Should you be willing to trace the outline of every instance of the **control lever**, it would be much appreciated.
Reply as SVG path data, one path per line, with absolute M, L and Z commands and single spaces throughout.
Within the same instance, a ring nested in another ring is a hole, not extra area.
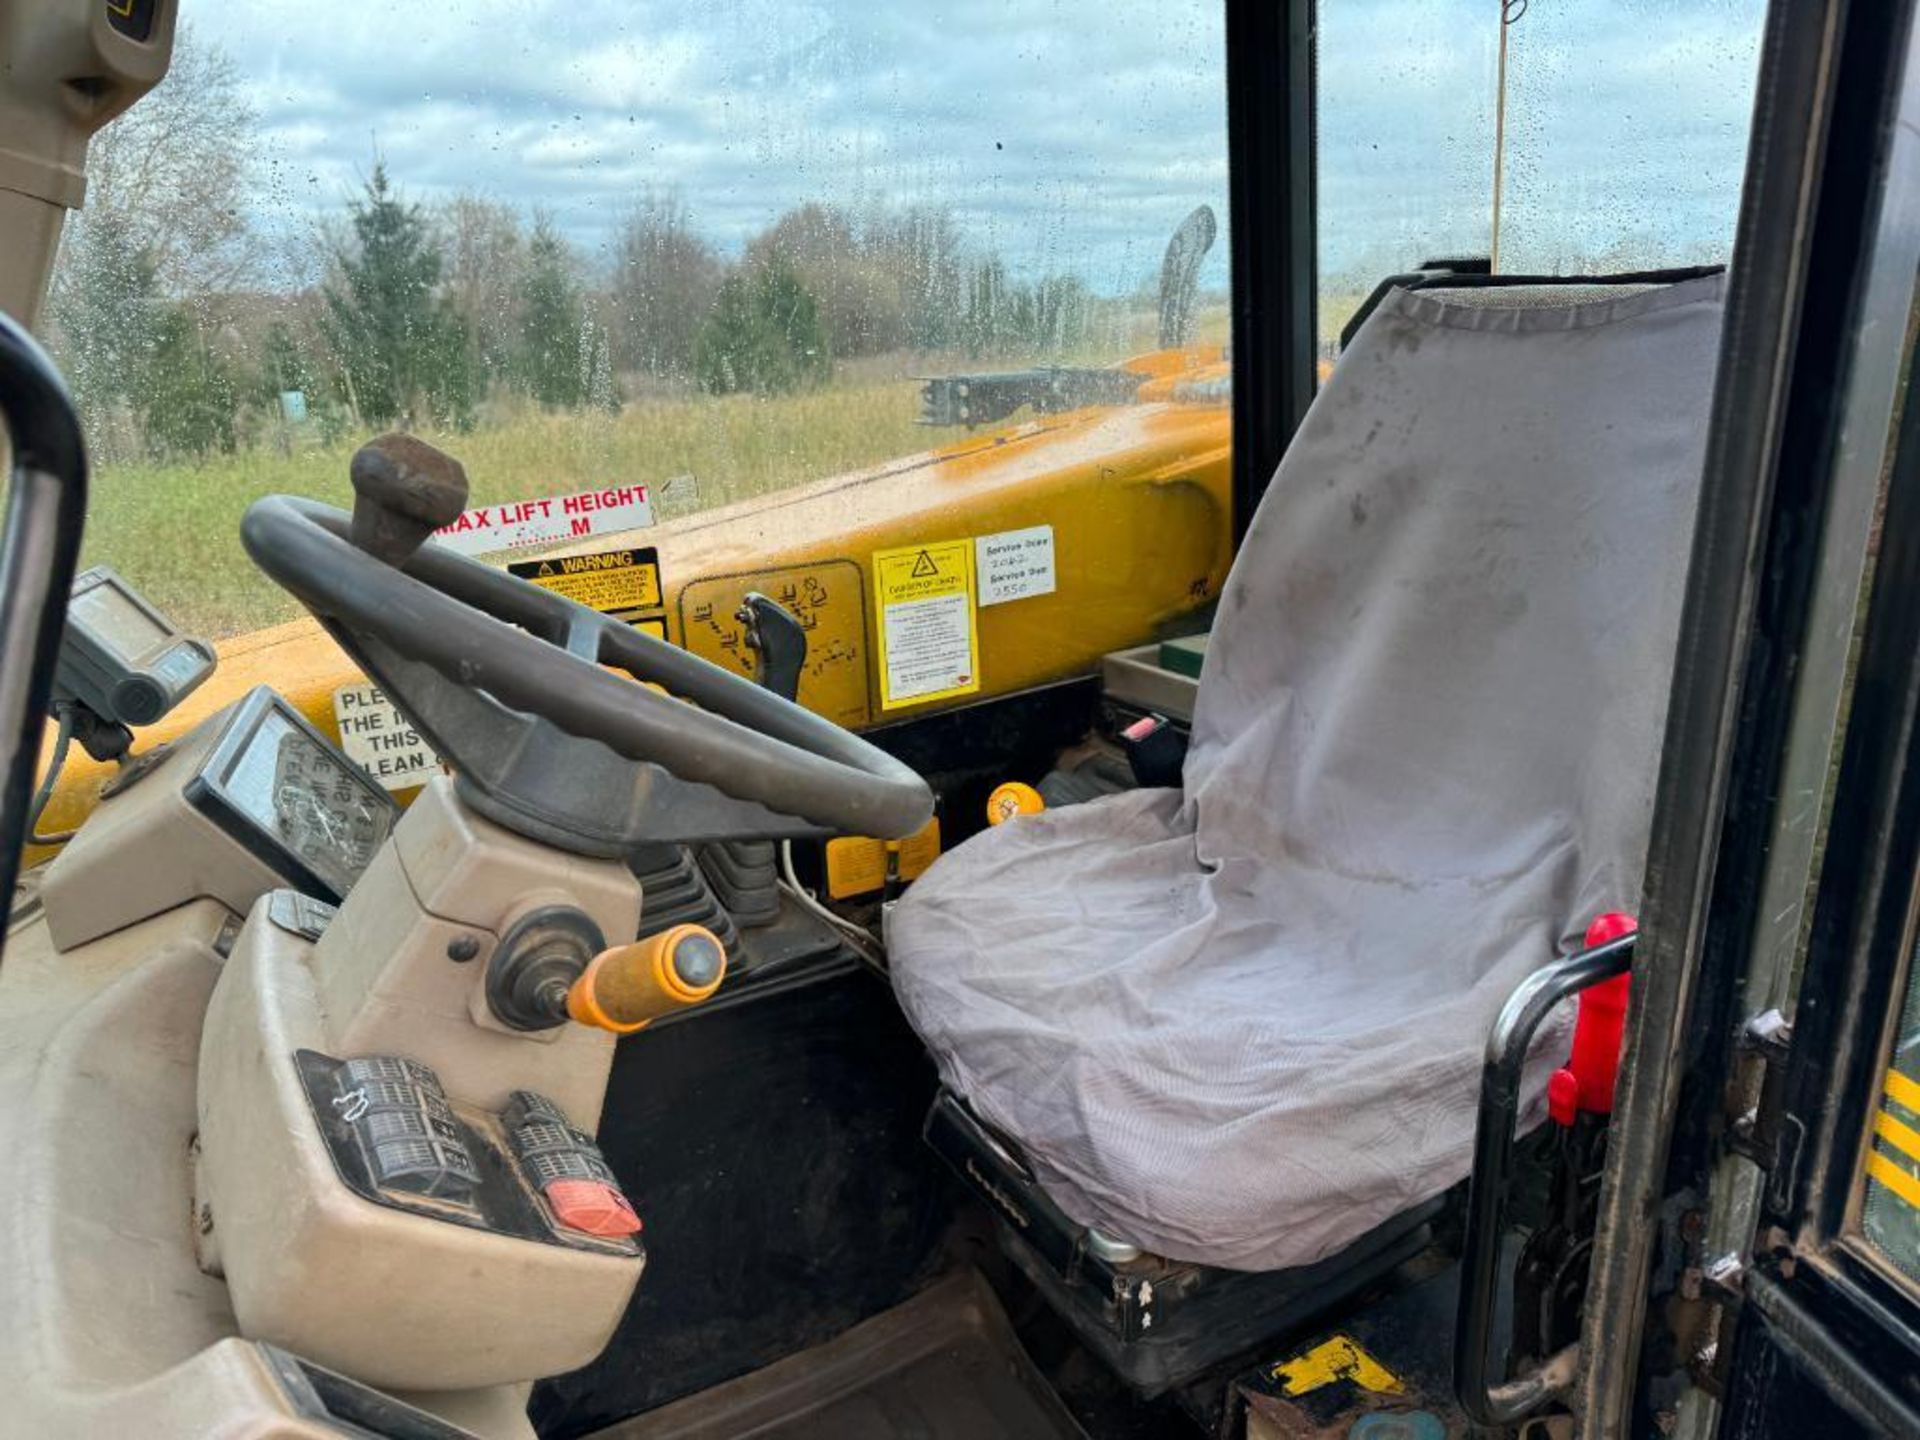
M 396 568 L 402 568 L 433 532 L 456 521 L 466 507 L 470 487 L 464 468 L 457 460 L 416 437 L 396 432 L 377 437 L 360 448 L 351 459 L 350 474 L 355 493 L 349 539 L 357 548 Z
M 741 930 L 768 926 L 780 918 L 778 853 L 774 843 L 764 840 L 707 841 L 690 849 L 676 845 L 652 845 L 633 853 L 630 858 L 643 889 L 642 939 L 646 941 L 685 917 L 703 921 L 719 932 L 726 948 L 737 948 Z M 733 618 L 744 628 L 746 645 L 758 656 L 754 683 L 786 700 L 795 701 L 807 651 L 806 631 L 781 604 L 759 592 L 748 592 Z
M 729 840 L 712 842 L 698 848 L 700 867 L 715 895 L 739 928 L 749 930 L 768 926 L 780 917 L 778 849 L 768 840 Z M 745 641 L 758 657 L 756 684 L 785 700 L 795 703 L 808 649 L 806 633 L 797 618 L 780 603 L 760 592 L 748 592 L 734 617 L 745 629 Z
M 485 981 L 487 1002 L 495 1018 L 513 1029 L 530 1032 L 551 1029 L 571 1020 L 622 1035 L 633 1033 L 660 1016 L 703 1001 L 716 992 L 726 972 L 725 949 L 711 931 L 698 924 L 678 924 L 631 944 L 607 947 L 599 929 L 585 913 L 569 906 L 548 906 L 528 913 L 507 930 L 489 961 Z
M 726 972 L 725 949 L 712 933 L 701 926 L 686 923 L 632 944 L 615 947 L 597 955 L 566 993 L 566 1012 L 574 1021 L 625 1036 L 639 1030 L 656 1018 L 704 1001 L 717 991 Z
M 757 592 L 749 592 L 735 618 L 746 627 L 746 642 L 759 656 L 757 683 L 787 701 L 796 701 L 801 673 L 805 663 L 808 648 L 805 630 L 794 616 L 774 599 Z

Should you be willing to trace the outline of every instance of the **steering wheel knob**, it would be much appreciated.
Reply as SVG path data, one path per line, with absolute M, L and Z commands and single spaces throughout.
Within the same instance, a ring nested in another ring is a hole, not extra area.
M 396 568 L 404 565 L 433 532 L 456 521 L 467 506 L 470 485 L 461 463 L 424 441 L 402 433 L 388 433 L 368 442 L 351 458 L 350 475 L 355 494 L 349 538 L 355 547 Z

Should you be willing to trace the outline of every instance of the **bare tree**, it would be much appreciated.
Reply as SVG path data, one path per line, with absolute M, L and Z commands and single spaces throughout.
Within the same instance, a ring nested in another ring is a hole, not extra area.
M 898 214 L 880 216 L 869 222 L 863 240 L 864 253 L 898 288 L 907 345 L 922 352 L 944 349 L 958 342 L 965 316 L 965 273 L 968 255 L 966 240 L 952 211 L 943 207 L 915 207 Z
M 242 95 L 239 72 L 228 54 L 182 28 L 169 77 L 136 107 L 101 131 L 90 144 L 88 202 L 68 223 L 50 297 L 51 337 L 79 400 L 97 454 L 123 459 L 154 443 L 168 450 L 230 447 L 238 398 L 229 363 L 235 343 L 228 299 L 252 274 L 254 255 L 248 220 L 256 115 Z M 185 414 L 208 422 L 183 429 L 176 422 Z
M 135 107 L 103 129 L 91 142 L 88 160 L 89 183 L 86 206 L 72 218 L 55 286 L 76 283 L 93 235 L 107 231 L 115 248 L 133 244 L 151 264 L 161 291 L 175 297 L 203 296 L 237 289 L 249 279 L 254 260 L 248 213 L 253 187 L 258 116 L 243 94 L 241 73 L 232 57 L 215 43 L 203 41 L 190 25 L 181 27 L 167 79 Z
M 476 374 L 489 382 L 506 376 L 513 365 L 519 300 L 527 279 L 530 255 L 517 210 L 485 195 L 469 192 L 457 195 L 438 206 L 433 219 L 444 243 L 446 292 L 454 308 L 466 324 Z
M 696 338 L 714 303 L 725 268 L 711 246 L 694 231 L 689 211 L 677 195 L 647 193 L 625 217 L 618 235 L 609 297 L 614 360 L 617 367 L 679 382 L 692 377 Z
M 818 302 L 834 355 L 848 357 L 870 355 L 900 348 L 906 343 L 907 329 L 900 282 L 889 266 L 866 250 L 849 214 L 838 207 L 809 202 L 786 212 L 747 246 L 746 261 L 751 269 L 778 263 L 791 267 Z

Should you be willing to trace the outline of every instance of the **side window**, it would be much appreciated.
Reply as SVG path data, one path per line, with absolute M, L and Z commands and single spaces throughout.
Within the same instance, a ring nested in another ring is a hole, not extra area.
M 644 487 L 657 526 L 989 434 L 980 410 L 922 415 L 925 377 L 1109 368 L 1162 350 L 1162 256 L 1182 219 L 1206 206 L 1220 241 L 1196 254 L 1181 337 L 1224 358 L 1228 335 L 1224 19 L 1217 0 L 1111 3 L 717 5 L 524 7 L 468 0 L 423 7 L 340 0 L 321 25 L 289 27 L 281 7 L 198 6 L 167 82 L 95 143 L 89 204 L 68 230 L 49 311 L 49 336 L 84 409 L 97 467 L 86 560 L 114 565 L 185 626 L 216 638 L 294 617 L 299 609 L 252 570 L 235 539 L 243 507 L 269 490 L 343 500 L 351 450 L 387 427 L 411 428 L 462 456 L 480 503 Z M 1040 404 L 1137 398 L 1136 383 L 1049 390 L 1043 375 L 986 420 L 1015 424 Z M 1226 435 L 1224 385 L 1212 397 Z
M 1379 279 L 1436 258 L 1497 257 L 1497 269 L 1514 274 L 1613 273 L 1726 261 L 1733 240 L 1765 0 L 1677 6 L 1637 0 L 1630 3 L 1449 0 L 1419 7 L 1419 24 L 1388 24 L 1369 0 L 1322 0 L 1319 24 L 1319 302 L 1322 357 L 1330 360 L 1342 328 Z

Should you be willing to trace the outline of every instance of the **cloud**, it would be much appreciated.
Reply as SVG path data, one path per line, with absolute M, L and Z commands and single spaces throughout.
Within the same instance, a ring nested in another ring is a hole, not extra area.
M 589 253 L 603 247 L 624 210 L 649 188 L 677 190 L 704 231 L 731 252 L 790 205 L 816 199 L 858 208 L 923 204 L 951 206 L 974 236 L 997 247 L 1016 271 L 1074 270 L 1105 291 L 1132 287 L 1153 270 L 1168 232 L 1196 202 L 1227 210 L 1221 0 L 792 0 L 451 0 L 431 6 L 371 0 L 256 0 L 196 16 L 198 34 L 235 56 L 261 118 L 262 228 L 291 234 L 342 208 L 379 152 L 408 195 L 425 200 L 476 189 L 525 209 L 546 208 Z M 1574 267 L 1601 257 L 1691 258 L 1725 251 L 1730 240 L 1763 0 L 1536 0 L 1511 33 L 1504 243 L 1511 266 Z M 1320 27 L 1322 252 L 1326 271 L 1384 272 L 1435 253 L 1485 253 L 1490 225 L 1496 29 L 1492 0 L 1325 0 Z M 1220 245 L 1205 279 L 1223 285 L 1228 261 Z

